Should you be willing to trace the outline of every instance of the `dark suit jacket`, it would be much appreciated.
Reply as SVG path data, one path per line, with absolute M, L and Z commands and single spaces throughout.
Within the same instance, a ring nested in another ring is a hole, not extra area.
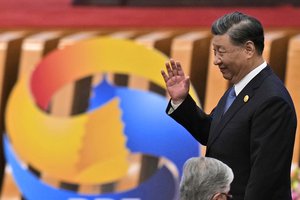
M 275 75 L 269 66 L 268 66 L 248 83 L 246 87 L 242 90 L 226 113 L 223 116 L 223 111 L 228 91 L 226 92 L 210 115 L 205 114 L 196 104 L 193 99 L 189 96 L 184 101 L 170 116 L 187 129 L 192 135 L 197 140 L 202 144 L 207 146 L 206 156 L 215 158 L 222 161 L 232 168 L 235 177 L 231 187 L 231 192 L 235 200 L 291 200 L 290 175 L 290 171 L 297 121 L 294 106 L 290 96 L 280 79 Z M 248 101 L 243 101 L 246 95 L 250 96 Z M 167 110 L 171 106 L 169 102 Z

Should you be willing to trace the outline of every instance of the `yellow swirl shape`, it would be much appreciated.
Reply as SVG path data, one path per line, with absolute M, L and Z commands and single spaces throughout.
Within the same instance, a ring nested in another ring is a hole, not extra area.
M 26 79 L 22 78 L 11 96 L 7 113 L 7 126 L 9 135 L 16 151 L 23 161 L 30 164 L 40 171 L 60 180 L 64 181 L 85 184 L 92 184 L 110 182 L 118 179 L 124 176 L 127 172 L 128 167 L 127 158 L 128 152 L 125 147 L 125 138 L 123 134 L 123 125 L 121 122 L 121 114 L 118 105 L 118 99 L 114 99 L 99 109 L 91 113 L 84 114 L 68 118 L 62 118 L 52 117 L 42 112 L 34 105 L 32 100 L 29 95 L 28 86 Z
M 142 46 L 133 42 L 108 38 L 100 38 L 79 43 L 61 50 L 57 50 L 43 59 L 33 74 L 33 78 L 23 74 L 18 81 L 9 99 L 6 112 L 6 129 L 13 146 L 18 156 L 25 162 L 31 165 L 39 171 L 59 180 L 81 184 L 98 184 L 115 181 L 125 176 L 128 169 L 127 156 L 129 152 L 126 148 L 126 139 L 123 130 L 124 126 L 121 120 L 121 112 L 118 99 L 113 99 L 95 111 L 74 116 L 61 118 L 49 115 L 38 108 L 34 102 L 36 101 L 39 106 L 46 108 L 53 94 L 66 84 L 87 76 L 101 72 L 125 73 L 143 76 L 164 88 L 164 84 L 160 72 L 167 58 L 159 52 Z M 196 97 L 193 88 L 190 95 Z M 31 92 L 29 83 L 33 83 Z

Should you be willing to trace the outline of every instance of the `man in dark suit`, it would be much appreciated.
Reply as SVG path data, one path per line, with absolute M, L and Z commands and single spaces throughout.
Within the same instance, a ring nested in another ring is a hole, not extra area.
M 212 26 L 212 43 L 215 55 L 214 64 L 218 66 L 224 78 L 230 81 L 233 87 L 226 91 L 213 111 L 209 114 L 204 113 L 196 104 L 189 94 L 190 78 L 185 76 L 179 62 L 172 60 L 166 63 L 167 72 L 162 71 L 162 75 L 166 83 L 167 89 L 171 99 L 167 109 L 167 113 L 190 132 L 196 140 L 207 147 L 206 156 L 218 159 L 225 163 L 232 168 L 235 178 L 231 185 L 231 192 L 235 200 L 291 200 L 290 171 L 297 121 L 294 106 L 291 98 L 283 83 L 273 72 L 271 68 L 264 60 L 262 56 L 264 45 L 264 32 L 261 23 L 255 18 L 238 12 L 234 12 L 223 16 L 214 22 Z

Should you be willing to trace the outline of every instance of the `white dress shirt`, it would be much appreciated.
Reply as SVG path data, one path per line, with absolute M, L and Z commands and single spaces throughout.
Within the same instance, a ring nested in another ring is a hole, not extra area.
M 235 92 L 237 97 L 238 95 L 249 82 L 258 74 L 267 66 L 267 63 L 264 61 L 263 63 L 254 69 L 250 72 L 236 84 L 234 86 Z

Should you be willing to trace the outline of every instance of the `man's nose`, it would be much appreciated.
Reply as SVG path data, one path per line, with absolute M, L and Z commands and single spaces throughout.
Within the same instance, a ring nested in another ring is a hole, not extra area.
M 219 56 L 218 55 L 214 55 L 214 59 L 213 64 L 216 65 L 220 65 L 221 64 L 221 60 Z

